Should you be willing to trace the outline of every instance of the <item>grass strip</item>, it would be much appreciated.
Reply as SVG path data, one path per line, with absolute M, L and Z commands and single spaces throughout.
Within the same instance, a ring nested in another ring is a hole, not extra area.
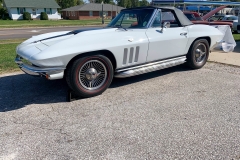
M 16 56 L 16 48 L 19 43 L 16 43 L 12 44 L 0 44 L 0 74 L 11 72 L 18 71 L 20 70 L 17 64 L 15 64 L 14 60 Z
M 235 40 L 236 41 L 240 41 L 240 34 L 233 34 L 233 36 Z
M 0 40 L 0 44 L 15 44 L 13 43 L 17 44 L 15 43 L 20 43 L 24 41 L 25 40 L 27 39 L 7 39 L 5 40 Z
M 48 21 L 36 20 L 31 21 L 21 20 L 16 21 L 8 20 L 0 20 L 0 28 L 18 28 L 35 27 L 48 27 L 65 26 L 77 26 L 94 25 L 102 25 L 102 21 L 100 20 L 46 20 Z M 105 20 L 105 25 L 109 23 L 111 21 L 109 20 Z

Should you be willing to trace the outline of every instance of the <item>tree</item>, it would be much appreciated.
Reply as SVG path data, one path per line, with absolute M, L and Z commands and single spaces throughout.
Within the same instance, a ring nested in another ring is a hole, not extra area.
M 146 0 L 143 0 L 139 2 L 139 6 L 143 7 L 144 6 L 148 6 L 149 4 L 150 3 Z
M 129 5 L 129 1 L 131 0 L 117 0 L 118 4 L 118 6 L 125 7 L 127 7 Z
M 62 9 L 68 8 L 76 5 L 77 1 L 75 0 L 56 0 L 56 1 Z
M 139 0 L 116 0 L 118 6 L 125 7 L 125 8 L 138 7 L 140 6 L 140 4 Z M 143 0 L 146 1 L 148 0 Z
M 102 3 L 103 2 L 105 4 L 113 4 L 115 3 L 111 0 L 94 0 L 93 4 L 94 3 Z M 91 1 L 90 2 L 91 4 Z
M 7 8 L 0 8 L 0 19 L 10 19 L 10 18 L 6 9 Z
M 76 0 L 76 5 L 82 5 L 86 3 L 82 0 Z
M 132 0 L 131 7 L 139 7 L 139 0 Z

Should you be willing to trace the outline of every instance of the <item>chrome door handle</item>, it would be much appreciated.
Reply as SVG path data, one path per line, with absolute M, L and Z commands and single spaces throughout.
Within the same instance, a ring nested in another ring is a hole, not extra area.
M 179 34 L 182 36 L 186 36 L 187 34 L 187 32 L 184 32 Z

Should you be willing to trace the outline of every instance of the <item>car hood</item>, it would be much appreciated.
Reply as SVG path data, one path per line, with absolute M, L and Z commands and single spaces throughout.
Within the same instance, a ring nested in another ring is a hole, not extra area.
M 82 37 L 82 34 L 80 33 L 84 32 L 84 35 L 90 35 L 108 32 L 112 32 L 116 31 L 116 28 L 83 28 L 85 29 L 81 29 L 72 31 L 68 31 L 54 32 L 43 34 L 37 36 L 33 36 L 33 37 L 25 41 L 18 46 L 16 50 L 18 55 L 28 60 L 30 60 L 32 56 L 33 56 L 43 51 L 51 46 L 56 44 L 58 43 L 74 37 Z
M 26 44 L 39 42 L 43 42 L 47 40 L 60 39 L 65 39 L 69 36 L 75 35 L 85 31 L 98 30 L 102 29 L 106 29 L 107 28 L 102 28 L 102 27 L 100 28 L 85 28 L 71 31 L 67 31 L 53 32 L 39 35 L 35 36 L 34 36 L 31 38 L 23 42 L 22 44 Z
M 203 20 L 206 20 L 214 15 L 214 14 L 218 12 L 224 8 L 226 8 L 226 6 L 221 6 L 211 11 L 205 15 L 203 16 L 202 17 Z

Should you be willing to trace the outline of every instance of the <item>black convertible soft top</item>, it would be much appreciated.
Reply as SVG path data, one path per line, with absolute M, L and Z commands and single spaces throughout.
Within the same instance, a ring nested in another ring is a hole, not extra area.
M 194 25 L 193 24 L 185 15 L 184 15 L 182 11 L 174 7 L 161 7 L 149 6 L 147 7 L 141 7 L 131 8 L 120 10 L 123 11 L 129 10 L 140 9 L 159 9 L 167 11 L 167 10 L 175 12 L 176 15 L 178 19 L 182 26 Z

